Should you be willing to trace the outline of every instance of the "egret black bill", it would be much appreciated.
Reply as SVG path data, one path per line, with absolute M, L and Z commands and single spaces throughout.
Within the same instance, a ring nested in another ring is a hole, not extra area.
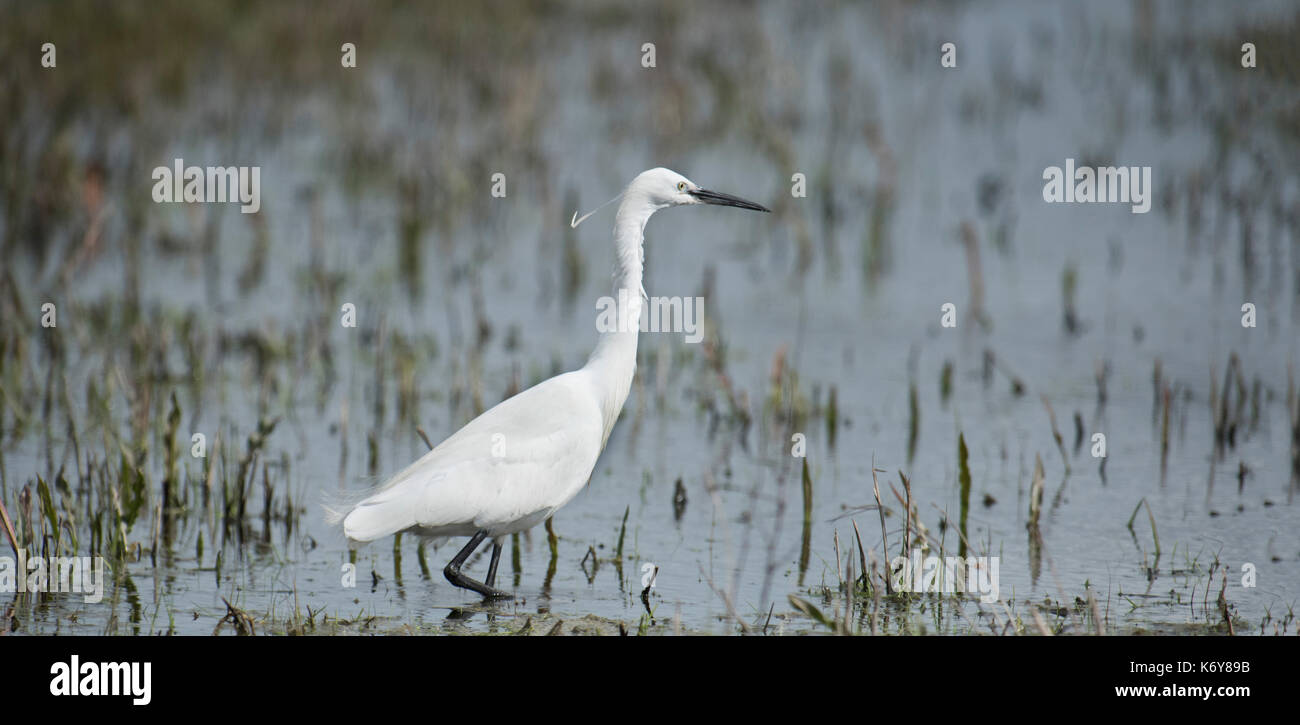
M 767 208 L 753 202 L 748 201 L 732 195 L 704 189 L 693 189 L 687 193 L 706 204 L 728 206 L 765 212 L 771 212 Z

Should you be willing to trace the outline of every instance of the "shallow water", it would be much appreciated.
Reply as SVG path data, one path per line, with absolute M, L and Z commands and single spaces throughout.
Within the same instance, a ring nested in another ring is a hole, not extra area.
M 422 576 L 413 537 L 359 549 L 354 588 L 342 585 L 348 546 L 322 519 L 322 497 L 380 482 L 426 450 L 416 426 L 437 442 L 513 389 L 582 364 L 595 340 L 595 299 L 609 292 L 609 211 L 570 231 L 569 214 L 601 204 L 642 168 L 660 165 L 774 208 L 771 216 L 721 209 L 668 210 L 647 227 L 645 288 L 652 296 L 705 296 L 706 343 L 687 345 L 680 333 L 643 333 L 634 390 L 587 489 L 555 516 L 555 573 L 544 529 L 522 536 L 517 573 L 508 544 L 501 571 L 521 599 L 496 609 L 510 621 L 541 611 L 569 621 L 591 614 L 638 628 L 643 563 L 659 567 L 650 602 L 659 631 L 736 632 L 734 616 L 760 628 L 771 608 L 775 632 L 817 629 L 789 605 L 788 594 L 839 607 L 836 541 L 847 560 L 856 521 L 865 547 L 881 552 L 871 466 L 888 508 L 889 556 L 901 548 L 900 470 L 908 476 L 922 524 L 954 548 L 959 513 L 958 434 L 968 444 L 972 487 L 967 537 L 975 554 L 1000 556 L 1000 593 L 1019 617 L 1026 603 L 1096 597 L 1111 629 L 1216 623 L 1220 587 L 1245 631 L 1271 631 L 1300 597 L 1300 550 L 1287 389 L 1300 313 L 1297 137 L 1276 120 L 1299 102 L 1294 76 L 1234 69 L 1231 26 L 1258 29 L 1299 19 L 1287 3 L 1203 6 L 1098 4 L 1062 7 L 1006 2 L 982 13 L 908 7 L 805 9 L 773 4 L 739 20 L 718 10 L 672 5 L 660 14 L 597 18 L 578 6 L 528 32 L 486 71 L 427 59 L 408 34 L 386 46 L 380 39 L 402 19 L 365 25 L 374 53 L 344 80 L 242 89 L 234 54 L 191 81 L 183 103 L 136 120 L 72 113 L 72 159 L 107 158 L 110 215 L 102 249 L 61 285 L 50 270 L 79 239 L 79 218 L 49 236 L 46 261 L 11 240 L 6 255 L 26 297 L 58 299 L 73 419 L 88 419 L 87 380 L 119 380 L 107 429 L 128 435 L 130 380 L 151 373 L 151 416 L 163 420 L 173 388 L 184 410 L 180 433 L 222 437 L 217 476 L 229 475 L 260 416 L 283 418 L 268 439 L 241 536 L 224 536 L 218 513 L 193 506 L 155 564 L 147 515 L 128 534 L 145 549 L 98 606 L 65 595 L 19 605 L 21 633 L 211 633 L 231 601 L 273 632 L 304 608 L 386 631 L 495 631 L 502 626 L 439 574 L 459 542 L 428 553 L 431 577 Z M 254 221 L 231 206 L 144 205 L 138 226 L 128 212 L 149 189 L 148 169 L 174 159 L 262 166 L 263 210 Z M 1042 171 L 1069 158 L 1154 167 L 1153 210 L 1133 215 L 1125 204 L 1043 204 Z M 12 513 L 21 486 L 75 463 L 58 404 L 50 432 L 4 413 L 4 500 Z M 139 234 L 138 295 L 167 352 L 147 368 L 129 366 L 128 343 L 94 330 L 90 306 L 118 309 L 132 274 L 123 238 Z M 1210 381 L 1220 390 L 1233 352 L 1248 390 L 1260 389 L 1230 448 L 1215 456 Z M 790 434 L 804 433 L 814 493 L 809 565 L 799 572 L 803 502 Z M 261 519 L 263 474 L 304 509 L 292 528 Z M 974 320 L 962 224 L 977 238 L 987 329 Z M 1035 457 L 1045 469 L 1039 568 L 1026 527 Z M 957 618 L 927 624 L 927 631 L 988 631 L 979 604 L 966 599 Z M 797 374 L 796 406 L 769 403 L 775 358 Z M 725 375 L 751 422 L 729 415 L 720 373 L 709 362 L 716 333 L 725 345 Z M 1166 465 L 1152 375 L 1157 360 L 1172 397 Z M 195 313 L 204 375 L 196 384 L 179 319 Z M 40 405 L 47 351 L 33 342 L 33 369 L 19 395 Z M 634 52 L 643 37 L 661 37 L 657 69 L 642 69 Z M 264 369 L 233 339 L 251 334 L 275 351 Z M 266 242 L 262 280 L 240 287 L 260 235 Z M 163 461 L 157 430 L 147 462 L 153 508 Z M 1073 270 L 1077 334 L 1064 330 L 1066 270 Z M 204 463 L 182 454 L 181 466 L 196 504 Z M 908 457 L 911 385 L 920 411 L 914 454 Z M 937 47 L 958 43 L 958 69 L 939 69 Z M 1090 450 L 1093 433 L 1106 434 L 1105 478 Z M 80 425 L 102 461 L 111 435 Z M 808 198 L 787 197 L 793 172 L 807 174 Z M 507 173 L 507 198 L 489 196 L 492 172 Z M 342 303 L 358 306 L 358 328 L 339 326 Z M 957 328 L 940 327 L 941 304 L 957 304 Z M 1242 328 L 1240 306 L 1257 304 L 1258 327 Z M 688 501 L 677 519 L 672 498 L 679 478 Z M 1066 460 L 1053 436 L 1044 398 L 1055 412 Z M 626 508 L 624 562 L 612 562 Z M 953 364 L 951 398 L 942 399 L 944 364 Z M 838 411 L 833 434 L 825 410 L 833 387 Z M 1257 587 L 1242 587 L 1243 564 L 1255 566 Z M 1157 526 L 1160 557 L 1146 519 L 1144 499 Z M 415 388 L 403 411 L 403 368 Z M 1001 367 L 985 382 L 986 349 Z M 1096 373 L 1109 366 L 1101 405 Z

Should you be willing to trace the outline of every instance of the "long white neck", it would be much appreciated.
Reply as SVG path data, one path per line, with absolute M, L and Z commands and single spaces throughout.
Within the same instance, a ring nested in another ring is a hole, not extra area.
M 638 196 L 628 195 L 621 202 L 615 217 L 614 238 L 616 254 L 613 276 L 613 296 L 617 325 L 603 331 L 596 347 L 584 368 L 594 376 L 601 401 L 604 426 L 604 443 L 609 436 L 629 393 L 635 371 L 639 325 L 643 302 L 642 282 L 644 254 L 643 245 L 645 224 L 658 208 Z

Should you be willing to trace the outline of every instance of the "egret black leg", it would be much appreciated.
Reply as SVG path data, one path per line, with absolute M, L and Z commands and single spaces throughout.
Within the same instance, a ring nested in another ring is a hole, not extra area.
M 471 590 L 491 599 L 508 599 L 514 596 L 472 579 L 461 573 L 461 567 L 465 561 L 482 542 L 488 536 L 487 531 L 479 531 L 471 539 L 465 547 L 461 549 L 444 570 L 445 577 L 455 586 Z M 490 576 L 495 573 L 496 558 L 494 555 L 492 569 Z M 499 545 L 494 553 L 499 554 Z
M 488 587 L 495 587 L 495 582 L 498 565 L 503 546 L 499 541 L 494 541 L 488 574 L 487 578 L 485 582 Z

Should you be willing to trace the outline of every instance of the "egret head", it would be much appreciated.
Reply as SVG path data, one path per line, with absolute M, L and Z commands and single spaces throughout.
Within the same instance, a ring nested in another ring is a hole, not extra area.
M 631 183 L 624 194 L 629 198 L 639 198 L 655 208 L 664 208 L 672 206 L 704 204 L 727 206 L 766 212 L 770 210 L 758 204 L 731 195 L 704 189 L 679 173 L 660 167 L 641 172 Z
M 619 215 L 630 213 L 640 217 L 643 226 L 646 219 L 657 210 L 674 206 L 706 204 L 726 206 L 769 212 L 766 207 L 731 195 L 705 189 L 683 176 L 669 169 L 658 167 L 643 172 L 636 177 L 621 194 L 582 216 L 575 211 L 569 225 L 574 228 L 605 206 L 620 199 Z

